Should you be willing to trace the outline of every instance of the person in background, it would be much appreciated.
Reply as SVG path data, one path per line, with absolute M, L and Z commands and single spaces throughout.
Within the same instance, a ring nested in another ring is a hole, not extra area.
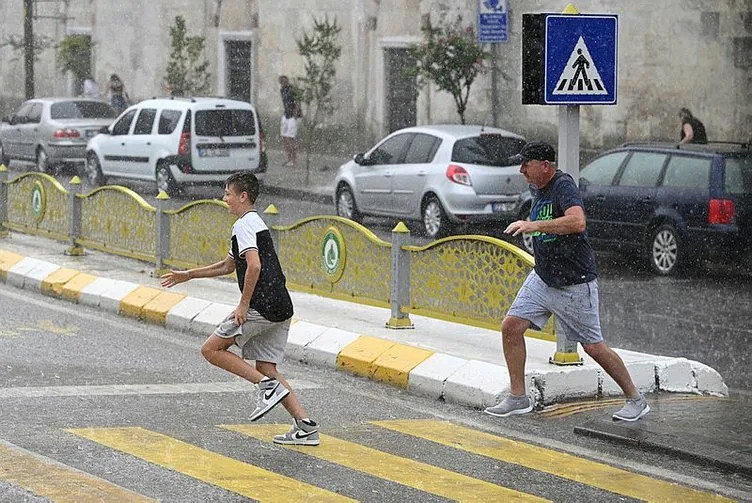
M 690 110 L 686 108 L 681 108 L 679 114 L 681 123 L 680 140 L 679 144 L 691 143 L 704 144 L 708 142 L 704 125 L 700 120 L 693 116 Z
M 83 86 L 83 91 L 82 96 L 86 98 L 95 99 L 100 99 L 100 91 L 98 86 L 96 82 L 92 76 L 88 76 L 84 79 Z
M 283 115 L 281 119 L 281 124 L 280 133 L 283 141 L 283 145 L 287 160 L 284 166 L 295 166 L 297 156 L 296 149 L 296 141 L 298 130 L 298 120 L 301 114 L 300 108 L 295 99 L 292 85 L 291 85 L 287 76 L 283 75 L 279 77 L 280 90 L 283 106 Z
M 129 105 L 130 99 L 123 83 L 119 76 L 116 74 L 112 74 L 110 78 L 108 90 L 110 97 L 110 104 L 113 109 L 119 116 Z

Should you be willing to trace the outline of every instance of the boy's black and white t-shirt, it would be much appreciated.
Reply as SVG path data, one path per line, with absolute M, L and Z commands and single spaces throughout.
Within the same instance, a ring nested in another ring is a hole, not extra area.
M 249 250 L 257 250 L 261 265 L 260 274 L 250 301 L 250 307 L 270 321 L 277 322 L 289 319 L 293 314 L 292 302 L 286 287 L 286 280 L 274 248 L 270 231 L 264 222 L 254 209 L 243 214 L 233 225 L 232 232 L 230 255 L 234 260 L 239 287 L 242 293 L 247 266 L 245 255 Z

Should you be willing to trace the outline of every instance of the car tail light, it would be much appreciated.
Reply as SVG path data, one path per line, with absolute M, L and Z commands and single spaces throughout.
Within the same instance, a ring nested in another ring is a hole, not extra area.
M 74 129 L 59 129 L 54 131 L 53 136 L 55 138 L 76 138 L 80 137 L 80 133 Z
M 185 156 L 189 156 L 191 147 L 191 136 L 190 132 L 183 132 L 180 137 L 179 145 L 178 150 L 178 155 Z
M 470 178 L 469 173 L 462 167 L 454 164 L 450 164 L 447 168 L 446 175 L 452 182 L 464 185 L 472 186 L 472 182 Z
M 712 199 L 709 201 L 708 212 L 708 224 L 735 224 L 736 214 L 734 201 L 730 199 Z

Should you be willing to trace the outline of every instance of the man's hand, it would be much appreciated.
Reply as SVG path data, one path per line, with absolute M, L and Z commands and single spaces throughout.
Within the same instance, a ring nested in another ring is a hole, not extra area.
M 517 236 L 522 233 L 531 233 L 536 231 L 536 221 L 520 220 L 516 221 L 511 223 L 504 231 L 505 234 L 512 234 L 512 236 Z
M 233 314 L 235 323 L 240 326 L 245 322 L 247 318 L 247 314 L 249 306 L 242 303 L 235 308 Z
M 171 271 L 161 276 L 161 285 L 168 288 L 187 281 L 191 279 L 187 271 L 179 271 L 171 270 Z

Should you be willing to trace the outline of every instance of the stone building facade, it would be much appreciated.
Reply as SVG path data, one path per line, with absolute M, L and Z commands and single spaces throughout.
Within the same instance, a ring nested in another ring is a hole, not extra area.
M 459 122 L 451 96 L 429 86 L 418 90 L 399 70 L 410 62 L 405 49 L 421 39 L 420 26 L 425 20 L 461 16 L 466 24 L 475 24 L 478 0 L 128 0 L 47 0 L 36 2 L 34 30 L 49 46 L 40 51 L 35 66 L 36 96 L 73 94 L 73 80 L 58 70 L 54 45 L 70 34 L 89 35 L 92 43 L 91 72 L 103 90 L 111 72 L 121 75 L 133 100 L 166 94 L 164 76 L 170 53 L 169 27 L 177 14 L 185 17 L 189 34 L 205 37 L 213 95 L 234 96 L 253 101 L 267 125 L 274 127 L 282 107 L 276 78 L 283 73 L 293 78 L 303 74 L 303 62 L 297 51 L 296 38 L 311 27 L 313 16 L 338 20 L 342 55 L 337 66 L 337 80 L 334 90 L 335 114 L 327 120 L 327 127 L 346 140 L 363 145 L 389 131 L 408 124 Z M 678 108 L 687 106 L 705 123 L 710 139 L 749 140 L 752 136 L 752 0 L 635 0 L 628 2 L 609 0 L 580 0 L 573 3 L 582 13 L 615 13 L 619 15 L 619 65 L 618 104 L 611 106 L 581 106 L 581 143 L 584 149 L 598 149 L 629 140 L 678 139 Z M 532 137 L 556 139 L 558 106 L 521 105 L 521 56 L 522 14 L 540 12 L 561 12 L 567 3 L 548 0 L 509 0 L 509 42 L 490 48 L 497 54 L 496 80 L 489 69 L 473 86 L 467 113 L 467 123 L 493 124 L 494 114 L 498 126 Z M 23 0 L 4 0 L 0 5 L 0 107 L 5 114 L 24 98 L 24 69 L 22 53 L 7 42 L 23 36 Z M 493 79 L 497 82 L 495 94 L 491 88 Z

